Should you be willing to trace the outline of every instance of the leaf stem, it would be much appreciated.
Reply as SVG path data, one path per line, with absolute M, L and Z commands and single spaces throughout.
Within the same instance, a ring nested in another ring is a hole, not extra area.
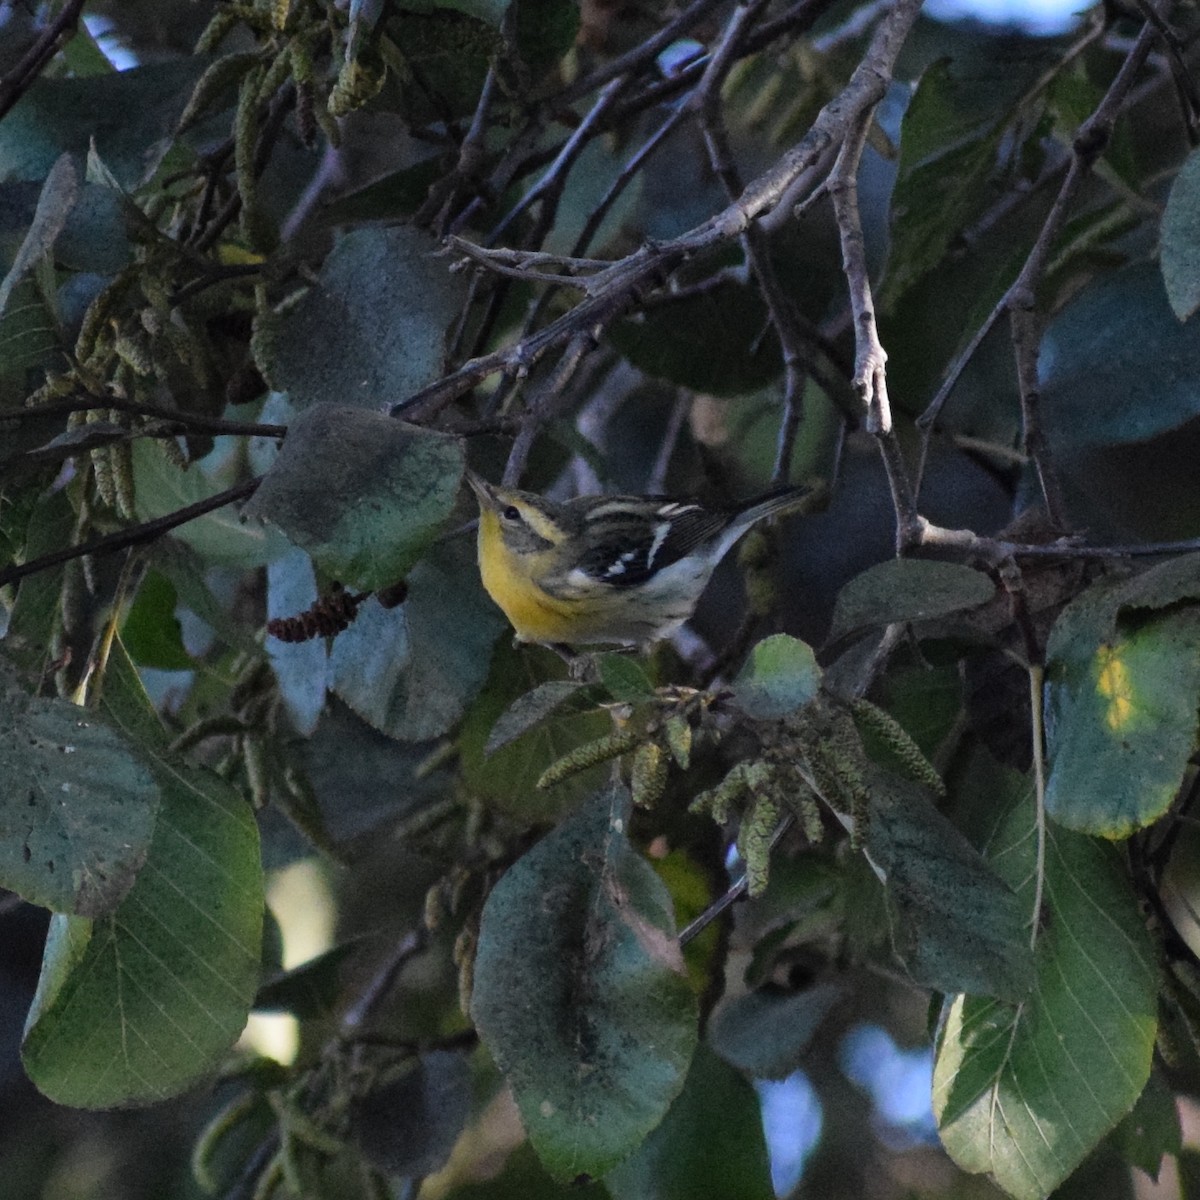
M 1032 743 L 1035 791 L 1037 843 L 1034 903 L 1031 923 L 1030 948 L 1035 951 L 1040 928 L 1045 876 L 1046 840 L 1047 835 L 1045 805 L 1045 762 L 1043 697 L 1044 669 L 1039 663 L 1032 663 L 1028 669 L 1030 690 Z

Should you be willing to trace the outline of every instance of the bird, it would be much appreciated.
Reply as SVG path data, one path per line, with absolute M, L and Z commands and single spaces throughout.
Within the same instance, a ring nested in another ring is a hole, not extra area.
M 562 646 L 609 644 L 644 648 L 676 631 L 691 615 L 716 566 L 732 546 L 755 524 L 794 509 L 810 489 L 802 486 L 784 486 L 723 510 L 688 501 L 655 496 L 587 495 L 558 503 L 532 492 L 494 486 L 469 470 L 465 476 L 479 503 L 478 562 L 484 588 L 513 625 L 517 641 Z

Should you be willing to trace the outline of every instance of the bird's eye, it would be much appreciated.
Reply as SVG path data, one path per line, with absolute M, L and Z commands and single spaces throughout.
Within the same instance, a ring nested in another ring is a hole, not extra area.
M 515 522 L 521 520 L 521 515 L 517 507 L 510 505 L 504 509 L 502 515 L 505 520 Z

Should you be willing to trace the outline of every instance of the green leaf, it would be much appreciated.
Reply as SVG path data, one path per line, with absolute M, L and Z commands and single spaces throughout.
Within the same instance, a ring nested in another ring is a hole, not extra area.
M 724 1001 L 713 1015 L 708 1035 L 713 1050 L 732 1065 L 756 1077 L 777 1080 L 785 1078 L 801 1067 L 811 1040 L 835 1004 L 847 994 L 844 988 L 834 983 L 820 983 L 802 990 L 789 991 L 769 986 Z
M 836 640 L 860 628 L 944 617 L 977 607 L 992 598 L 996 587 L 986 574 L 961 565 L 927 560 L 897 558 L 876 564 L 849 581 L 838 594 L 829 639 Z
M 1155 1068 L 1133 1109 L 1115 1130 L 1114 1139 L 1122 1156 L 1127 1162 L 1143 1171 L 1157 1182 L 1163 1157 L 1167 1155 L 1178 1155 L 1182 1148 L 1182 1128 L 1174 1091 L 1160 1069 Z
M 9 618 L 5 641 L 5 653 L 31 675 L 41 676 L 50 664 L 55 629 L 61 617 L 61 595 L 66 567 L 58 566 L 29 576 L 21 581 Z M 64 489 L 43 492 L 33 507 L 25 532 L 24 557 L 26 561 L 59 549 L 70 543 L 77 519 Z
M 431 186 L 445 175 L 446 165 L 443 157 L 435 154 L 377 179 L 362 187 L 338 197 L 320 209 L 322 219 L 333 224 L 389 219 L 411 216 L 427 198 Z
M 661 1120 L 682 1086 L 696 1042 L 696 1001 L 687 981 L 667 891 L 651 867 L 630 847 L 623 830 L 630 802 L 627 790 L 616 787 L 589 800 L 510 869 L 491 893 L 483 911 L 471 1009 L 479 1034 L 510 1083 L 530 1139 L 549 1172 L 558 1179 L 603 1175 L 628 1155 Z
M 732 685 L 733 703 L 749 716 L 758 719 L 774 719 L 794 711 L 813 699 L 820 688 L 821 672 L 810 645 L 785 634 L 777 634 L 763 639 L 752 648 L 750 655 Z
M 601 682 L 614 700 L 628 702 L 643 700 L 654 693 L 654 686 L 642 665 L 628 654 L 610 652 L 595 656 Z
M 752 1086 L 735 1070 L 702 1045 L 696 1051 L 684 1087 L 664 1119 L 633 1155 L 604 1178 L 613 1200 L 697 1200 L 701 1197 L 719 1197 L 723 1200 L 771 1200 L 774 1196 L 758 1098 Z
M 132 442 L 135 491 L 135 507 L 139 521 L 146 521 L 173 513 L 191 504 L 210 498 L 230 485 L 215 483 L 198 463 L 183 471 L 168 459 L 153 439 L 143 438 Z M 288 548 L 287 541 L 279 534 L 242 521 L 236 505 L 229 505 L 190 521 L 175 530 L 175 536 L 208 560 L 219 564 L 244 567 L 261 565 L 285 553 Z
M 129 890 L 148 852 L 160 798 L 159 786 L 126 738 L 104 717 L 61 699 L 29 696 L 11 667 L 0 659 L 0 777 L 5 785 L 0 805 L 0 880 L 30 902 L 59 911 L 93 918 L 113 910 Z
M 1156 957 L 1115 848 L 1049 824 L 1047 829 L 1044 886 L 1036 950 L 1036 985 L 1031 995 L 1017 1006 L 962 994 L 948 1003 L 935 1055 L 934 1110 L 943 1144 L 958 1166 L 971 1173 L 988 1173 L 1016 1200 L 1041 1200 L 1066 1178 L 1133 1106 L 1149 1077 L 1156 1027 Z M 1007 809 L 987 853 L 991 862 L 1032 914 L 1036 881 L 1037 837 L 1033 802 L 1027 797 Z
M 1176 428 L 1200 414 L 1200 398 L 1194 384 L 1200 372 L 1200 336 L 1194 326 L 1181 324 L 1170 308 L 1157 269 L 1144 262 L 1110 274 L 1086 289 L 1055 317 L 1045 332 L 1039 366 L 1046 426 L 1053 445 L 1064 450 L 1099 447 L 1143 441 Z
M 63 152 L 86 154 L 91 142 L 124 188 L 131 190 L 152 172 L 169 146 L 169 137 L 195 82 L 208 64 L 202 58 L 186 56 L 117 73 L 80 78 L 38 79 L 0 124 L 0 178 L 41 181 Z
M 43 184 L 32 220 L 5 277 L 0 282 L 0 314 L 4 313 L 14 288 L 53 247 L 79 197 L 80 182 L 78 169 L 69 155 L 64 154 L 53 164 Z
M 390 70 L 389 83 L 376 103 L 396 108 L 410 125 L 424 125 L 436 121 L 469 116 L 475 108 L 490 62 L 504 50 L 504 37 L 490 23 L 446 6 L 431 7 L 427 12 L 412 11 L 413 4 L 389 12 L 379 49 Z
M 484 747 L 484 754 L 490 755 L 512 742 L 547 719 L 584 686 L 581 682 L 570 680 L 548 680 L 518 697 L 495 723 Z
M 34 274 L 26 277 L 14 287 L 5 310 L 0 317 L 0 407 L 14 407 L 22 403 L 25 396 L 43 381 L 43 368 L 62 364 L 57 316 L 41 289 Z
M 306 550 L 324 571 L 349 587 L 369 591 L 395 584 L 419 558 L 455 505 L 463 470 L 464 452 L 457 438 L 425 430 L 362 408 L 317 404 L 305 410 L 293 422 L 278 457 L 244 510 L 245 517 L 266 521 L 282 530 L 292 542 Z
M 560 1184 L 548 1175 L 527 1141 L 523 1141 L 509 1157 L 502 1172 L 493 1179 L 477 1183 L 469 1183 L 455 1189 L 451 1194 L 452 1200 L 606 1200 L 611 1195 L 602 1183 L 582 1181 Z
M 471 550 L 459 545 L 445 545 L 425 557 L 408 576 L 408 596 L 402 605 L 386 610 L 374 598 L 361 605 L 355 622 L 335 639 L 330 661 L 330 686 L 359 716 L 386 735 L 413 742 L 444 735 L 459 719 L 487 676 L 491 648 L 504 625 L 480 585 Z
M 940 59 L 924 70 L 901 122 L 898 174 L 892 197 L 891 245 L 881 302 L 889 307 L 916 282 L 943 260 L 950 244 L 992 193 L 989 177 L 995 169 L 1003 122 L 990 110 L 981 116 L 976 105 L 963 104 L 962 94 L 973 82 L 955 78 L 949 59 Z
M 178 599 L 175 587 L 167 577 L 152 568 L 146 574 L 121 628 L 122 639 L 132 659 L 141 666 L 167 670 L 190 669 L 196 664 L 183 646 L 180 623 L 175 614 Z
M 718 396 L 739 396 L 759 390 L 779 377 L 784 367 L 778 340 L 757 288 L 724 281 L 710 290 L 659 306 L 613 325 L 608 338 L 633 365 L 650 375 L 681 386 Z
M 103 711 L 146 756 L 163 797 L 149 853 L 132 889 L 112 915 L 96 919 L 55 917 L 21 1051 L 27 1073 L 41 1091 L 56 1102 L 86 1109 L 154 1102 L 184 1090 L 214 1070 L 242 1029 L 258 982 L 263 900 L 257 829 L 250 808 L 236 792 L 216 776 L 175 759 L 166 748 L 166 736 L 121 645 L 116 644 L 105 676 Z
M 294 404 L 302 407 L 336 398 L 338 403 L 377 409 L 406 397 L 437 378 L 443 370 L 447 332 L 465 303 L 465 275 L 450 273 L 451 263 L 431 236 L 410 226 L 360 228 L 339 238 L 323 265 L 318 283 L 284 319 L 273 351 L 272 382 L 288 392 Z
M 1051 766 L 1046 792 L 1046 809 L 1057 822 L 1079 831 L 1120 839 L 1162 817 L 1173 801 L 1194 746 L 1200 678 L 1200 607 L 1176 607 L 1160 615 L 1120 621 L 1121 607 L 1152 601 L 1156 590 L 1168 604 L 1182 583 L 1157 571 L 1119 585 L 1096 585 L 1062 611 L 1048 639 L 1045 701 L 1048 756 Z
M 354 1139 L 372 1166 L 390 1175 L 421 1178 L 440 1169 L 448 1159 L 470 1111 L 471 1081 L 468 1061 L 462 1054 L 434 1050 L 413 1058 L 383 1074 L 383 1079 L 364 1094 L 355 1096 L 350 1107 L 350 1124 Z
M 1019 1001 L 1028 994 L 1034 971 L 1028 944 L 1028 909 L 951 822 L 936 809 L 919 786 L 877 771 L 870 779 L 871 805 L 867 844 L 872 863 L 884 874 L 892 924 L 892 945 L 914 979 L 923 986 L 950 993 L 961 991 Z
M 601 785 L 610 767 L 606 763 L 576 775 L 551 790 L 539 790 L 535 784 L 547 766 L 577 747 L 612 732 L 610 716 L 596 710 L 582 711 L 570 700 L 571 694 L 589 695 L 564 680 L 565 666 L 555 653 L 535 646 L 514 649 L 509 638 L 502 637 L 495 649 L 486 686 L 467 712 L 459 737 L 463 781 L 471 793 L 504 813 L 535 821 L 552 820 Z M 498 729 L 505 743 L 491 746 Z M 521 703 L 529 695 L 527 712 Z M 542 711 L 543 702 L 551 704 L 548 711 Z
M 446 9 L 456 11 L 485 22 L 498 29 L 512 0 L 407 0 L 406 9 L 410 11 L 431 11 L 437 9 Z
M 1162 220 L 1160 234 L 1160 262 L 1162 274 L 1171 308 L 1180 321 L 1185 321 L 1200 308 L 1200 151 L 1194 151 L 1185 161 L 1171 186 Z

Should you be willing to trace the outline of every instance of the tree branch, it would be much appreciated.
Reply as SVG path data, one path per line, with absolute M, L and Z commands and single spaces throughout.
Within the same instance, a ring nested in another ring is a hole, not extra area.
M 571 339 L 578 332 L 612 320 L 628 305 L 637 289 L 677 268 L 683 261 L 741 235 L 755 221 L 771 213 L 790 192 L 791 186 L 833 146 L 840 144 L 863 111 L 873 109 L 885 93 L 901 49 L 921 7 L 921 0 L 895 0 L 877 29 L 864 56 L 841 93 L 824 106 L 803 138 L 746 188 L 739 198 L 714 216 L 672 240 L 639 249 L 592 278 L 593 292 L 565 315 L 509 347 L 475 357 L 444 378 L 392 406 L 390 412 L 413 420 L 428 417 L 496 371 L 528 369 L 551 349 Z
M 153 541 L 173 529 L 217 509 L 250 496 L 261 482 L 261 477 L 255 477 L 215 495 L 153 520 L 81 544 L 43 555 L 23 563 L 0 569 L 0 587 L 77 558 L 110 553 L 120 549 Z
M 0 81 L 0 120 L 8 113 L 37 79 L 55 55 L 75 33 L 85 0 L 67 0 L 54 20 L 16 64 Z

